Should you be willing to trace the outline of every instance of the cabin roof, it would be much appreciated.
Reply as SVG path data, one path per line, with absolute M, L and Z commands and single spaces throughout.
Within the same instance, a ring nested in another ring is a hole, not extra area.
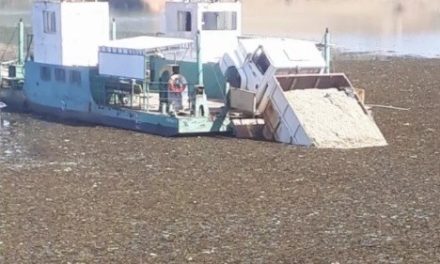
M 325 66 L 325 62 L 315 43 L 311 41 L 300 40 L 284 38 L 244 38 L 240 39 L 240 43 L 247 53 L 252 53 L 256 51 L 259 46 L 262 46 L 266 55 L 270 60 L 273 66 L 277 68 L 312 67 Z
M 192 40 L 177 38 L 162 37 L 150 36 L 140 36 L 138 37 L 128 38 L 110 41 L 100 47 L 100 51 L 106 51 L 118 53 L 128 53 L 125 51 L 131 51 L 144 52 L 155 51 L 163 49 L 172 48 L 183 47 L 187 46 L 192 43 Z

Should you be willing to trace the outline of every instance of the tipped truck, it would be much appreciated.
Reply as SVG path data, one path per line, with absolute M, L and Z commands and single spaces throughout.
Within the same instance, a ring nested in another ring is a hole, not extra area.
M 310 147 L 327 148 L 357 148 L 385 146 L 387 143 L 380 130 L 363 104 L 363 94 L 361 99 L 346 76 L 339 73 L 324 74 L 326 64 L 314 42 L 287 39 L 264 38 L 260 39 L 240 39 L 239 48 L 233 53 L 225 55 L 221 62 L 221 68 L 227 80 L 237 88 L 232 88 L 230 95 L 231 107 L 246 114 L 251 118 L 263 118 L 262 134 L 265 139 L 285 143 Z

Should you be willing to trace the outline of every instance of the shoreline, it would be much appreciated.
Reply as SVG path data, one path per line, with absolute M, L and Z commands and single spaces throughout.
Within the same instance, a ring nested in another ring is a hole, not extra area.
M 391 60 L 395 59 L 402 60 L 436 60 L 440 59 L 440 55 L 435 57 L 427 57 L 418 55 L 414 55 L 408 54 L 409 55 L 400 54 L 396 54 L 392 52 L 384 54 L 380 52 L 371 52 L 367 51 L 363 52 L 353 51 L 348 51 L 345 49 L 332 49 L 332 61 L 345 60 L 352 60 L 356 61 L 369 60 Z M 0 61 L 3 54 L 4 56 L 3 61 L 7 61 L 12 60 L 16 58 L 16 45 L 12 45 L 7 48 L 7 53 L 6 51 L 7 44 L 0 42 Z

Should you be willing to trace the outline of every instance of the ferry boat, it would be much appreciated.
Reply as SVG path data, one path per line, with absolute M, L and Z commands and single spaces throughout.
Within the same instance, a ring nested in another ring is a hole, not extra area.
M 239 137 L 262 138 L 290 144 L 309 146 L 320 146 L 319 139 L 314 138 L 304 122 L 296 112 L 286 93 L 291 90 L 336 88 L 357 103 L 356 110 L 363 113 L 365 122 L 375 129 L 374 142 L 366 144 L 361 139 L 354 147 L 387 144 L 363 103 L 362 99 L 343 73 L 330 73 L 330 52 L 328 30 L 323 44 L 307 41 L 290 39 L 242 36 L 241 27 L 241 1 L 174 0 L 166 2 L 163 28 L 160 34 L 117 39 L 115 22 L 110 20 L 108 3 L 93 1 L 46 1 L 38 0 L 33 3 L 32 18 L 32 37 L 24 44 L 23 21 L 19 23 L 19 44 L 17 61 L 1 63 L 0 99 L 11 105 L 18 105 L 35 112 L 93 123 L 140 131 L 165 136 L 175 136 L 188 134 L 231 133 Z M 354 120 L 352 129 L 360 129 Z M 33 51 L 25 54 L 32 47 Z

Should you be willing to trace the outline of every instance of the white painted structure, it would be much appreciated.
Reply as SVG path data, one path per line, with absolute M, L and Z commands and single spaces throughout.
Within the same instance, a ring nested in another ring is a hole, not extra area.
M 80 2 L 58 1 L 36 1 L 33 6 L 32 18 L 34 41 L 34 61 L 41 63 L 70 66 L 93 66 L 97 64 L 98 60 L 98 46 L 109 40 L 109 7 L 107 2 Z
M 156 54 L 166 54 L 167 52 L 171 52 L 175 49 L 187 49 L 192 45 L 192 41 L 187 39 L 169 38 L 161 37 L 141 36 L 139 37 L 129 38 L 111 41 L 99 47 L 99 74 L 126 78 L 144 80 L 147 69 L 145 56 Z
M 163 28 L 162 30 L 167 36 L 192 39 L 196 44 L 199 32 L 201 47 L 201 58 L 202 62 L 218 62 L 225 52 L 234 50 L 237 45 L 237 39 L 242 33 L 242 9 L 240 1 L 200 1 L 176 0 L 174 1 L 167 1 L 165 8 Z M 196 51 L 194 50 L 186 56 L 185 60 L 194 61 L 196 58 Z
M 265 122 L 263 134 L 266 139 L 296 145 L 336 148 L 350 148 L 380 146 L 386 145 L 386 141 L 360 100 L 356 95 L 350 82 L 344 74 L 325 74 L 326 63 L 315 43 L 306 41 L 274 38 L 247 38 L 239 40 L 239 45 L 234 52 L 226 53 L 220 62 L 220 67 L 228 82 L 235 83 L 229 80 L 238 80 L 230 94 L 238 98 L 231 98 L 231 107 L 246 112 L 252 111 L 254 116 L 262 116 Z M 236 70 L 230 72 L 231 67 Z
M 319 74 L 323 72 L 325 67 L 325 62 L 315 43 L 306 41 L 289 39 L 275 38 L 244 38 L 239 40 L 239 44 L 236 50 L 225 54 L 220 62 L 220 67 L 227 79 L 231 77 L 227 75 L 227 70 L 232 67 L 236 68 L 241 80 L 239 90 L 247 91 L 251 92 L 245 97 L 253 96 L 255 103 L 255 114 L 265 116 L 265 136 L 269 139 L 273 139 L 279 142 L 301 145 L 311 145 L 311 142 L 297 117 L 285 98 L 283 89 L 277 80 L 276 75 L 293 73 L 298 74 L 310 73 Z M 270 123 L 276 123 L 273 128 Z M 232 107 L 239 107 L 239 105 L 232 105 Z
M 226 52 L 219 62 L 221 70 L 225 73 L 229 67 L 235 67 L 239 72 L 242 82 L 239 88 L 246 88 L 259 94 L 257 100 L 261 98 L 262 89 L 257 88 L 268 81 L 264 79 L 270 78 L 277 74 L 300 73 L 323 73 L 325 68 L 325 62 L 320 52 L 317 48 L 315 42 L 301 40 L 280 38 L 239 38 L 237 48 L 232 51 Z M 258 67 L 258 63 L 248 63 L 254 61 L 261 60 L 267 58 L 267 71 L 262 72 Z M 249 79 L 247 76 L 253 76 Z

